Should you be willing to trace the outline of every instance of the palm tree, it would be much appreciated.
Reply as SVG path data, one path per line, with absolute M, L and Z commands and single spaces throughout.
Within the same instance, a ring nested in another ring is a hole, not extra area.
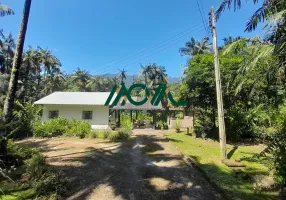
M 14 11 L 12 9 L 5 5 L 2 5 L 0 2 L 0 15 L 1 17 L 9 15 L 14 15 Z
M 90 78 L 90 77 L 89 73 L 85 70 L 81 70 L 80 68 L 76 68 L 78 69 L 74 71 L 74 75 L 72 77 L 72 82 L 76 83 L 76 84 L 81 92 L 83 92 L 87 91 L 87 85 Z
M 88 82 L 87 87 L 90 88 L 91 91 L 96 92 L 102 92 L 106 91 L 105 85 L 107 84 L 107 80 L 102 76 L 94 76 L 96 77 L 92 77 Z
M 9 68 L 10 68 L 12 64 L 12 60 L 14 56 L 14 50 L 16 46 L 15 41 L 11 33 L 9 33 L 6 37 L 3 33 L 3 30 L 0 30 L 0 61 L 1 73 L 9 73 Z
M 10 122 L 11 118 L 12 112 L 14 105 L 15 96 L 17 88 L 18 78 L 22 60 L 23 49 L 24 45 L 27 28 L 29 17 L 31 4 L 32 0 L 25 0 L 24 8 L 23 13 L 18 39 L 14 57 L 13 66 L 11 73 L 8 91 L 7 94 L 4 105 L 2 119 L 4 123 L 6 123 Z M 7 151 L 7 141 L 4 137 L 7 133 L 7 131 L 3 132 L 0 132 L 0 152 L 2 152 L 2 154 L 6 155 Z
M 24 103 L 29 97 L 29 101 L 33 95 L 32 94 L 40 89 L 39 86 L 41 81 L 41 77 L 40 73 L 41 73 L 39 52 L 31 47 L 29 47 L 27 51 L 23 53 L 23 59 L 20 73 L 20 77 L 22 78 L 24 93 L 23 98 L 24 96 Z
M 9 121 L 11 116 L 14 103 L 18 80 L 19 72 L 21 66 L 23 50 L 25 39 L 26 33 L 29 17 L 31 4 L 32 0 L 25 0 L 24 8 L 21 25 L 16 48 L 14 57 L 13 66 L 10 78 L 9 86 L 8 91 L 3 110 L 3 116 L 2 118 L 4 122 L 8 122 Z
M 190 41 L 185 43 L 185 47 L 179 49 L 180 54 L 183 55 L 191 55 L 193 56 L 198 54 L 202 54 L 206 52 L 210 51 L 211 47 L 208 43 L 209 42 L 209 38 L 208 37 L 204 38 L 200 41 L 197 41 L 192 37 Z
M 118 79 L 120 80 L 120 84 L 123 85 L 124 84 L 124 80 L 126 80 L 127 76 L 126 75 L 126 71 L 124 69 L 122 70 L 119 69 L 120 73 L 119 72 Z
M 61 72 L 56 70 L 52 73 L 47 75 L 47 79 L 44 90 L 44 94 L 50 94 L 56 91 L 58 91 L 62 90 L 63 82 L 65 79 L 64 74 Z
M 52 55 L 52 51 L 48 49 L 43 49 L 40 47 L 38 47 L 40 56 L 40 58 L 44 73 L 44 79 L 46 79 L 47 74 L 51 74 L 51 71 L 56 68 L 59 69 L 60 65 L 61 67 L 61 62 L 59 60 L 56 56 Z

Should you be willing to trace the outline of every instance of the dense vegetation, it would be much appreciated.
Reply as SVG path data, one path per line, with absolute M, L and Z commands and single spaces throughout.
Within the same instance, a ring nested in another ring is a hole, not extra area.
M 224 43 L 219 50 L 221 73 L 227 140 L 234 142 L 243 141 L 262 142 L 268 145 L 265 151 L 261 153 L 261 157 L 267 153 L 274 155 L 270 158 L 271 168 L 276 176 L 277 182 L 284 184 L 286 183 L 285 165 L 286 161 L 285 126 L 286 103 L 285 99 L 286 95 L 285 85 L 286 81 L 285 54 L 285 43 L 286 31 L 285 27 L 286 1 L 271 1 L 265 0 L 262 6 L 250 19 L 246 27 L 246 31 L 251 31 L 256 29 L 258 23 L 262 21 L 265 23 L 265 28 L 269 33 L 262 38 L 244 38 L 240 37 L 236 38 L 229 37 L 224 39 Z M 180 49 L 181 54 L 190 56 L 188 64 L 184 72 L 183 83 L 180 89 L 181 96 L 188 99 L 188 104 L 185 111 L 194 114 L 195 124 L 195 132 L 197 136 L 204 137 L 218 138 L 217 113 L 214 69 L 212 49 L 211 49 L 208 37 L 199 42 L 192 38 L 191 41 L 186 43 L 186 46 Z M 222 12 L 227 8 L 241 9 L 242 1 L 224 0 L 217 11 L 217 18 L 219 18 Z M 258 0 L 252 1 L 257 4 Z

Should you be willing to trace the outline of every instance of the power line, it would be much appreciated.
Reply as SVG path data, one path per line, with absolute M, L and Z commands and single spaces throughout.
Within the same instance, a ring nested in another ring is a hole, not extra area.
M 128 69 L 129 68 L 133 66 L 131 65 L 138 63 L 140 61 L 141 61 L 146 58 L 150 57 L 167 49 L 170 47 L 174 46 L 175 45 L 180 42 L 184 41 L 186 39 L 184 38 L 179 39 L 181 40 L 176 40 L 172 41 L 175 42 L 167 46 L 165 45 L 166 47 L 162 49 L 158 49 L 160 50 L 153 52 L 149 52 L 153 54 L 142 55 L 138 57 L 132 61 L 121 64 L 120 67 L 124 67 L 124 69 Z M 193 31 L 197 31 L 199 30 L 201 31 L 203 27 L 201 25 L 201 27 Z M 112 71 L 108 71 L 106 72 L 110 72 Z M 120 65 L 115 65 L 118 66 Z M 127 68 L 126 66 L 127 64 Z
M 116 59 L 103 66 L 102 67 L 102 68 L 94 72 L 97 73 L 104 71 L 109 68 L 119 64 L 126 61 L 138 56 L 138 55 L 143 54 L 149 51 L 154 48 L 160 48 L 165 45 L 164 43 L 171 41 L 173 40 L 171 39 L 179 38 L 187 34 L 189 34 L 189 30 L 190 31 L 196 27 L 198 26 L 201 27 L 201 24 L 197 24 L 193 26 L 192 27 L 185 30 L 165 40 L 158 43 L 158 44 L 152 46 L 152 47 L 145 49 L 147 48 L 142 49 L 136 52 L 139 52 L 137 53 L 130 54 L 130 56 L 128 56 L 122 59 L 120 59 L 116 61 Z
M 173 46 L 178 43 L 186 40 L 185 36 L 183 37 L 177 38 L 177 39 L 170 42 L 164 45 L 159 48 L 152 50 L 146 54 L 141 55 L 136 58 L 121 64 L 120 63 L 114 66 L 113 67 L 119 66 L 117 67 L 122 67 L 126 68 L 126 65 L 129 66 L 132 64 L 137 63 L 137 62 L 154 55 L 167 49 L 172 46 Z M 201 27 L 191 32 L 193 33 L 193 32 L 198 30 L 202 30 L 203 27 L 201 25 Z
M 195 1 L 197 2 L 198 9 L 200 13 L 203 24 L 206 32 L 206 35 L 209 35 L 209 32 L 206 25 L 205 20 L 203 16 L 203 15 L 200 5 L 199 0 Z
M 211 33 L 211 29 L 208 22 L 209 21 L 208 16 L 204 15 L 205 17 L 204 18 L 207 25 L 206 25 L 208 32 L 209 36 L 213 35 Z M 203 13 L 206 13 L 203 6 L 202 0 L 200 0 L 200 2 L 201 8 Z

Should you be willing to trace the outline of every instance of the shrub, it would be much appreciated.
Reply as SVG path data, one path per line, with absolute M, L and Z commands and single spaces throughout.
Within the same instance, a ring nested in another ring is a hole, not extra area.
M 52 195 L 54 198 L 55 199 L 59 199 L 59 195 L 64 193 L 66 190 L 65 183 L 66 185 L 66 180 L 62 178 L 62 176 L 58 173 L 54 171 L 50 170 L 42 174 L 39 178 L 32 180 L 31 185 L 37 192 L 40 195 L 45 195 L 53 193 L 52 194 Z
M 269 169 L 273 169 L 276 177 L 276 181 L 281 184 L 285 185 L 286 183 L 286 131 L 284 130 L 274 135 L 269 136 L 266 138 L 267 148 L 261 154 L 267 158 L 267 154 L 271 154 L 272 156 L 270 157 L 271 161 L 271 168 Z
M 64 135 L 69 136 L 76 136 L 82 138 L 87 137 L 89 136 L 91 131 L 91 127 L 90 123 L 85 121 L 69 120 L 65 118 L 59 118 L 51 119 L 47 121 L 43 124 L 36 124 L 33 128 L 33 132 L 35 137 L 52 137 Z
M 128 129 L 132 130 L 133 129 L 133 125 L 132 121 L 128 118 L 124 117 L 126 118 L 123 118 L 121 125 L 121 128 Z
M 167 127 L 167 123 L 161 120 L 162 121 L 157 122 L 156 125 L 158 128 L 164 129 L 165 127 L 166 125 Z
M 25 137 L 33 135 L 32 134 L 34 124 L 35 125 L 40 123 L 40 117 L 41 107 L 30 102 L 26 102 L 25 104 L 21 104 L 19 101 L 15 101 L 15 108 L 13 111 L 13 127 L 17 127 L 11 131 L 14 135 L 14 138 L 21 138 Z
M 8 141 L 7 147 L 8 153 L 12 155 L 18 159 L 24 160 L 25 159 L 30 159 L 34 154 L 38 154 L 38 151 L 32 149 L 25 146 L 26 145 L 21 145 L 15 144 L 10 138 Z
M 54 198 L 52 199 L 60 199 L 60 195 L 65 191 L 65 187 L 66 179 L 62 177 L 59 173 L 55 171 L 46 164 L 45 159 L 38 151 L 29 148 L 22 145 L 15 144 L 12 140 L 8 140 L 8 153 L 14 157 L 20 159 L 21 166 L 19 166 L 20 171 L 11 173 L 17 173 L 21 172 L 21 174 L 19 175 L 26 174 L 29 180 L 26 182 L 25 187 L 32 188 L 36 191 L 38 198 L 44 197 L 44 199 L 49 196 Z M 19 187 L 18 182 L 14 182 L 12 187 Z M 16 181 L 18 180 L 13 179 Z
M 215 125 L 213 119 L 213 114 L 211 109 L 207 109 L 205 110 L 201 109 L 197 109 L 197 111 L 194 123 L 194 129 L 196 137 L 201 137 L 205 136 L 209 137 L 213 137 L 213 135 L 219 135 L 215 133 L 212 133 L 213 128 Z
M 37 179 L 41 177 L 43 173 L 44 174 L 47 170 L 47 167 L 45 163 L 45 158 L 39 153 L 35 153 L 37 154 L 33 154 L 31 158 L 25 161 L 25 164 L 27 173 L 29 173 L 31 177 Z
M 97 138 L 99 133 L 99 131 L 93 130 L 91 130 L 88 136 L 90 138 Z
M 131 130 L 129 129 L 125 129 L 121 128 L 120 130 L 115 132 L 111 132 L 109 133 L 107 138 L 111 141 L 116 141 L 124 139 L 129 138 L 130 134 L 131 134 Z
M 51 119 L 47 121 L 42 125 L 37 124 L 37 125 L 34 126 L 34 136 L 37 137 L 53 137 L 62 135 L 66 132 L 69 127 L 70 123 L 69 120 L 59 117 L 61 118 L 57 118 Z
M 72 136 L 76 136 L 81 138 L 85 138 L 85 137 L 89 136 L 89 135 L 91 131 L 91 126 L 89 122 L 83 121 L 78 121 L 74 120 L 70 122 L 70 125 L 67 131 L 67 135 Z

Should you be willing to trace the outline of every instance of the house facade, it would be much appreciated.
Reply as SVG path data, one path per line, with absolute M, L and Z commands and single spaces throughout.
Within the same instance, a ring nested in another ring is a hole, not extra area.
M 55 92 L 35 102 L 35 104 L 43 106 L 43 110 L 42 121 L 44 122 L 52 118 L 63 117 L 68 119 L 81 120 L 88 121 L 93 129 L 107 129 L 109 126 L 109 106 L 104 106 L 105 102 L 108 97 L 110 93 L 106 92 Z

